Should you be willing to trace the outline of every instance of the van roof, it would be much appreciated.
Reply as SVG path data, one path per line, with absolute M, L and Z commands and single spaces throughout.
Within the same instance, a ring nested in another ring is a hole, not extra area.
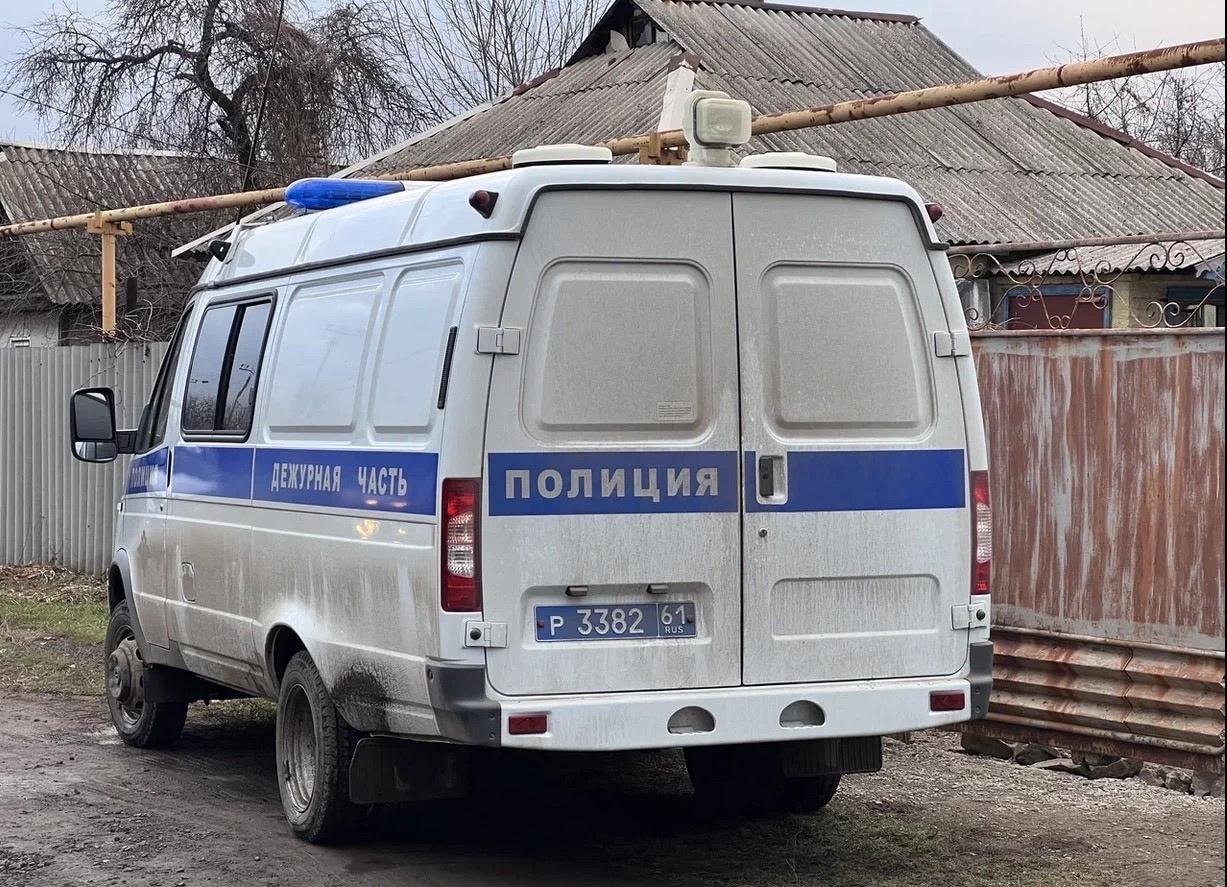
M 547 190 L 602 189 L 723 190 L 812 193 L 900 200 L 908 204 L 931 249 L 944 248 L 924 210 L 923 200 L 909 184 L 890 178 L 801 170 L 619 164 L 563 164 L 519 168 L 444 182 L 405 182 L 405 191 L 237 230 L 230 238 L 232 244 L 224 262 L 213 258 L 204 271 L 199 286 L 208 287 L 312 267 L 483 239 L 510 239 L 518 237 L 527 221 L 537 195 Z M 477 190 L 497 192 L 496 204 L 488 219 L 469 205 L 469 197 Z M 703 220 L 695 219 L 695 230 L 702 231 Z

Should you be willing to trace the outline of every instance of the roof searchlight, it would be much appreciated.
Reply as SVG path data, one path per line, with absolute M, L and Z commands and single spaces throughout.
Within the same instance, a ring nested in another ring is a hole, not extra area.
M 732 150 L 747 143 L 751 136 L 751 108 L 748 102 L 730 98 L 726 92 L 697 90 L 690 94 L 685 105 L 682 129 L 690 148 L 686 165 L 717 167 L 732 167 L 736 165 Z

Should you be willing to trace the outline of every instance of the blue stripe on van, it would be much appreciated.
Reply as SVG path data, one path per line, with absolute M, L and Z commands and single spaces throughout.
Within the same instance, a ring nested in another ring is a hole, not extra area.
M 175 447 L 172 468 L 172 490 L 174 494 L 194 495 L 247 500 L 251 495 L 253 447 L 224 445 L 217 446 L 181 445 Z
M 168 486 L 168 461 L 169 449 L 165 446 L 136 457 L 130 462 L 125 495 L 132 495 L 165 491 Z
M 787 453 L 787 502 L 777 505 L 758 503 L 756 495 L 756 452 L 745 452 L 746 511 L 819 512 L 962 508 L 965 504 L 966 475 L 964 451 L 955 449 L 912 449 L 908 450 L 825 451 L 797 451 Z
M 490 516 L 732 512 L 738 509 L 737 452 L 688 450 L 673 452 L 567 452 L 491 453 L 488 458 L 488 506 Z
M 260 447 L 255 452 L 252 498 L 259 501 L 428 515 L 435 515 L 438 461 L 437 453 L 343 449 L 322 450 Z

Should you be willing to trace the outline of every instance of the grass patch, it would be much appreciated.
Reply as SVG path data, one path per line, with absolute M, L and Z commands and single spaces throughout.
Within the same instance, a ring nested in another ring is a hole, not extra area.
M 0 592 L 0 633 L 17 629 L 24 629 L 52 637 L 65 638 L 84 644 L 101 645 L 104 639 L 108 615 L 106 603 L 97 603 L 66 605 L 25 600 Z
M 276 703 L 262 698 L 246 698 L 240 699 L 214 701 L 207 705 L 201 704 L 194 705 L 192 709 L 192 717 L 195 721 L 217 726 L 247 726 L 258 725 L 271 727 L 275 723 L 276 711 Z
M 35 566 L 0 566 L 0 688 L 7 692 L 78 694 L 96 695 L 103 691 L 101 651 L 108 615 L 105 586 L 102 580 L 51 567 Z
M 83 648 L 72 643 L 66 650 L 64 645 L 27 636 L 23 637 L 0 631 L 0 691 L 7 694 L 44 693 L 67 695 L 101 695 L 104 690 L 104 677 L 99 649 Z

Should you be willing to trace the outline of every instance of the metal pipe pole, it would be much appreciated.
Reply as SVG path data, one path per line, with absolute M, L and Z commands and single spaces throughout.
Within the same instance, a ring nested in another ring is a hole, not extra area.
M 752 122 L 752 134 L 778 132 L 939 108 L 1057 88 L 1224 61 L 1224 39 L 1215 39 L 1073 63 L 1020 73 L 931 87 L 759 117 Z M 111 210 L 100 213 L 104 221 L 121 221 L 273 203 L 284 199 L 284 188 L 234 193 Z M 510 168 L 510 155 L 457 162 L 387 174 L 380 178 L 399 180 L 447 180 Z M 617 155 L 633 154 L 659 140 L 660 147 L 674 147 L 685 143 L 681 130 L 627 136 L 600 143 Z M 92 213 L 11 224 L 0 228 L 0 238 L 84 226 L 97 215 Z

